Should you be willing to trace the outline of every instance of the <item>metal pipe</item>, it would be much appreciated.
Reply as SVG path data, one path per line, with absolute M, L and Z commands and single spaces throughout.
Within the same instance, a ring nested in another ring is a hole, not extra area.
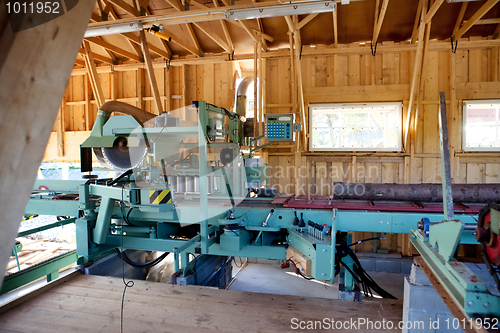
M 476 223 L 464 223 L 464 230 L 471 231 L 472 231 L 476 229 L 477 225 Z M 417 224 L 417 228 L 421 230 L 424 230 L 424 225 L 423 221 L 419 221 Z M 432 225 L 439 223 L 443 223 L 441 222 L 431 222 L 431 226 Z
M 338 199 L 365 200 L 375 201 L 379 200 L 394 201 L 438 202 L 442 202 L 443 198 L 441 184 L 382 184 L 360 183 L 339 183 L 333 182 L 333 189 L 334 198 Z M 500 184 L 452 184 L 452 194 L 455 202 L 466 203 L 483 203 L 500 201 Z

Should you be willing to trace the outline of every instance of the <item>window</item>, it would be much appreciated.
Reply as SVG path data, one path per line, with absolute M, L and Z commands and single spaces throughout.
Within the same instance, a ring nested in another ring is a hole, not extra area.
M 347 104 L 315 104 L 309 106 L 311 139 L 310 140 L 310 151 L 318 151 L 347 150 L 352 151 L 401 151 L 401 144 L 402 102 L 397 102 L 387 103 Z
M 500 100 L 480 100 L 476 101 L 464 101 L 463 106 L 463 133 L 462 148 L 467 151 L 500 151 L 500 121 L 499 116 Z

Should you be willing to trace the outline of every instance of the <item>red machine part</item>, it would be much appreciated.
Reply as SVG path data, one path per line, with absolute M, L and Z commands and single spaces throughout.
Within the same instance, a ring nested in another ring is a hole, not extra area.
M 500 235 L 497 235 L 491 231 L 490 224 L 491 226 L 491 211 L 489 211 L 484 217 L 483 221 L 480 220 L 477 228 L 476 229 L 476 239 L 485 245 L 486 253 L 490 260 L 494 265 L 499 266 L 500 264 Z

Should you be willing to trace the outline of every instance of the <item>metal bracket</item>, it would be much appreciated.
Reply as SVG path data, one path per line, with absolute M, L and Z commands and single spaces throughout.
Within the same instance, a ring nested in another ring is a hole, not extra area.
M 375 56 L 376 55 L 376 51 L 378 42 L 375 43 L 375 46 L 373 46 L 373 42 L 370 43 L 371 51 L 372 56 Z

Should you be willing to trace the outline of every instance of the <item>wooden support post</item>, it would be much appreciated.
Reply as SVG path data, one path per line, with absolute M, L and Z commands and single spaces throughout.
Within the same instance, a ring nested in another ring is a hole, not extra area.
M 138 96 L 137 107 L 143 110 L 145 109 L 145 102 L 144 98 L 145 94 L 145 82 L 144 71 L 142 68 L 138 68 L 137 71 L 137 94 Z
M 85 130 L 88 131 L 90 130 L 90 118 L 91 106 L 90 102 L 91 98 L 91 89 L 89 89 L 89 75 L 85 73 L 84 78 L 84 83 L 85 113 Z
M 181 67 L 182 75 L 181 87 L 182 99 L 182 107 L 185 107 L 190 104 L 192 102 L 187 100 L 188 86 L 188 81 L 187 83 L 188 77 L 188 69 L 187 65 L 183 64 Z
M 428 52 L 431 27 L 431 23 L 425 25 L 425 29 L 424 46 L 422 58 L 422 65 L 420 66 L 419 83 L 419 89 L 417 107 L 415 110 L 414 125 L 414 134 L 418 133 L 418 121 L 419 113 L 423 113 L 424 81 L 424 71 L 425 65 L 427 61 Z
M 262 36 L 259 32 L 258 36 L 259 40 L 258 47 L 258 95 L 257 93 L 258 101 L 257 105 L 258 107 L 258 112 L 259 124 L 258 133 L 259 135 L 263 134 L 263 117 L 262 104 L 263 98 L 262 100 L 263 86 L 262 81 L 263 77 L 262 60 L 262 47 L 263 45 L 262 40 Z M 254 104 L 255 106 L 255 101 Z
M 338 18 L 337 12 L 338 6 L 333 13 L 333 20 L 334 38 L 334 46 L 337 47 L 338 47 L 338 27 L 337 16 Z
M 63 157 L 65 155 L 64 150 L 64 138 L 65 130 L 64 117 L 66 102 L 65 104 L 65 99 L 63 96 L 63 99 L 59 108 L 57 119 L 57 139 L 58 155 L 59 157 Z
M 88 25 L 95 1 L 79 1 L 72 10 L 49 21 L 14 33 L 10 27 L 4 5 L 0 6 L 0 48 L 1 52 L 0 69 L 0 104 L 2 108 L 2 121 L 0 125 L 2 136 L 0 167 L 2 174 L 0 181 L 0 211 L 2 218 L 0 229 L 0 285 L 4 275 L 20 224 L 20 218 L 23 214 L 31 194 L 36 175 L 57 116 L 57 112 L 74 65 L 84 32 Z M 20 16 L 22 26 L 29 27 L 30 22 L 39 22 L 39 13 L 28 13 Z M 37 119 L 35 123 L 27 120 Z
M 149 51 L 148 45 L 145 34 L 143 30 L 140 31 L 141 46 L 146 65 L 147 69 L 148 76 L 155 103 L 156 108 L 159 115 L 163 113 L 163 109 L 161 99 L 159 92 L 157 83 L 154 72 L 154 69 L 152 65 L 151 58 Z
M 171 73 L 170 68 L 167 68 L 165 74 L 165 88 L 164 86 L 165 92 L 165 108 L 166 112 L 168 112 L 172 111 L 171 108 L 172 97 L 171 94 Z
M 413 69 L 412 79 L 411 83 L 409 104 L 404 132 L 404 140 L 403 142 L 406 149 L 408 146 L 408 140 L 409 134 L 411 127 L 411 123 L 414 111 L 415 95 L 419 85 L 420 81 L 420 75 L 422 63 L 423 55 L 424 41 L 423 41 L 425 29 L 425 24 L 423 24 L 423 20 L 424 16 L 427 11 L 427 4 L 425 1 L 423 7 L 421 14 L 421 21 L 420 21 L 417 50 L 415 58 L 415 65 Z
M 99 80 L 98 75 L 92 53 L 90 49 L 89 41 L 83 41 L 83 45 L 86 52 L 84 56 L 86 62 L 87 70 L 91 83 L 93 92 L 95 97 L 98 104 L 98 108 L 105 103 L 105 100 L 101 85 Z
M 258 130 L 259 128 L 259 124 L 258 120 L 259 120 L 257 112 L 258 88 L 258 42 L 255 42 L 254 45 L 254 137 L 257 137 L 259 132 Z

